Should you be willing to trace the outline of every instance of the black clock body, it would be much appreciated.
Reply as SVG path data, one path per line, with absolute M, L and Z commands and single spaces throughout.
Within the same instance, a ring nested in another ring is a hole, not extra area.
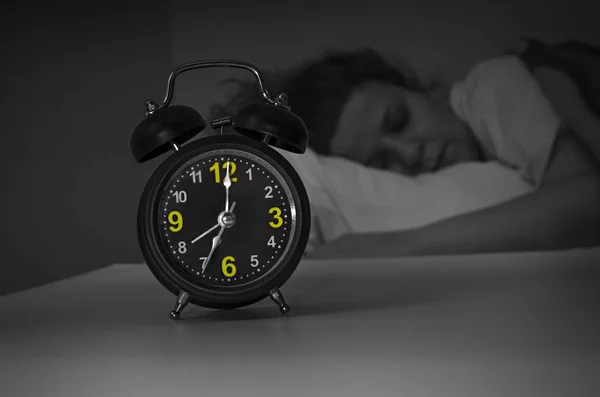
M 150 270 L 163 286 L 179 297 L 184 293 L 185 300 L 202 307 L 218 309 L 232 309 L 252 304 L 269 296 L 277 301 L 279 288 L 286 282 L 296 269 L 303 255 L 309 236 L 311 219 L 309 201 L 305 188 L 297 172 L 283 156 L 265 143 L 240 135 L 227 134 L 205 137 L 186 144 L 176 150 L 158 166 L 145 186 L 139 204 L 137 225 L 139 242 L 143 256 Z

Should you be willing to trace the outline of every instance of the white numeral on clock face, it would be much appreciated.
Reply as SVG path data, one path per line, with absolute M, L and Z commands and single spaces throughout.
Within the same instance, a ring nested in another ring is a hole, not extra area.
M 276 244 L 274 236 L 271 236 L 267 244 L 268 245 L 275 248 Z
M 250 181 L 252 180 L 252 170 L 250 167 L 246 172 L 246 175 L 247 173 Z
M 173 193 L 173 195 L 175 198 L 177 203 L 185 203 L 187 200 L 187 195 L 186 191 L 177 191 Z
M 273 190 L 274 189 L 270 186 L 266 186 L 265 189 L 266 191 L 267 189 L 267 195 L 266 193 L 265 198 L 273 198 L 272 194 Z
M 259 264 L 258 255 L 251 255 L 251 266 L 253 267 L 257 267 Z
M 202 183 L 202 175 L 200 169 L 199 171 L 193 172 L 191 174 L 193 182 L 194 183 Z

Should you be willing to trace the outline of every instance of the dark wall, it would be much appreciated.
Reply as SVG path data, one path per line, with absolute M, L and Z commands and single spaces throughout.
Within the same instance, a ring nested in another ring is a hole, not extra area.
M 2 10 L 1 61 L 2 128 L 0 141 L 2 165 L 2 247 L 0 263 L 0 294 L 18 290 L 66 277 L 120 261 L 141 262 L 135 235 L 135 214 L 138 197 L 153 165 L 137 165 L 128 151 L 131 131 L 143 116 L 145 98 L 162 98 L 171 63 L 171 26 L 168 3 L 122 0 L 118 7 L 85 2 L 78 10 L 71 1 L 61 0 L 46 6 L 30 3 Z
M 178 0 L 173 10 L 173 56 L 176 63 L 202 58 L 218 57 L 237 58 L 252 62 L 263 68 L 285 68 L 329 48 L 353 48 L 369 46 L 387 54 L 408 59 L 422 75 L 452 80 L 460 77 L 476 62 L 499 54 L 515 42 L 520 35 L 529 35 L 553 41 L 568 38 L 585 40 L 600 46 L 600 27 L 597 14 L 592 12 L 591 0 L 549 0 L 541 2 L 534 0 L 410 0 L 298 1 L 292 2 L 274 1 L 248 2 L 221 2 L 207 8 L 203 2 L 191 0 Z M 206 115 L 210 102 L 223 99 L 224 89 L 216 84 L 217 79 L 226 76 L 251 76 L 245 73 L 228 70 L 224 72 L 201 72 L 181 78 L 185 83 L 179 93 L 180 100 L 201 110 Z

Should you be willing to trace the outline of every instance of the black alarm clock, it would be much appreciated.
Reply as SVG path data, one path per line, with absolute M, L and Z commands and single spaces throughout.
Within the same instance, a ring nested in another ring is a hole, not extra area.
M 305 123 L 287 106 L 287 96 L 282 92 L 273 100 L 264 86 L 258 69 L 250 63 L 228 60 L 208 60 L 184 64 L 174 69 L 169 77 L 166 96 L 161 106 L 152 100 L 146 101 L 146 117 L 133 131 L 131 149 L 136 161 L 141 163 L 168 153 L 168 157 L 154 171 L 143 190 L 138 208 L 137 231 L 141 252 L 152 274 L 163 286 L 177 296 L 175 307 L 169 316 L 177 320 L 188 303 L 211 309 L 236 309 L 270 297 L 284 314 L 290 310 L 279 289 L 297 268 L 307 244 L 311 223 L 309 200 L 303 183 L 293 167 L 275 148 L 296 153 L 305 153 L 308 135 Z M 235 115 L 210 121 L 215 134 L 188 142 L 208 125 L 200 114 L 190 107 L 178 105 L 170 107 L 175 79 L 181 72 L 206 67 L 232 67 L 252 71 L 263 101 L 248 104 Z M 223 134 L 223 128 L 233 129 L 233 134 Z

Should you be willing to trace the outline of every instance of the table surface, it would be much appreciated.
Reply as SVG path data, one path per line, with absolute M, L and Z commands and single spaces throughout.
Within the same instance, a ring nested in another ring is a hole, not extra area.
M 292 311 L 284 318 L 269 299 L 245 308 L 232 311 L 216 311 L 189 305 L 178 322 L 168 318 L 176 297 L 164 290 L 143 264 L 118 264 L 77 277 L 0 298 L 0 396 L 179 396 L 462 396 L 600 396 L 600 249 L 563 252 L 343 261 L 304 261 L 282 290 Z

